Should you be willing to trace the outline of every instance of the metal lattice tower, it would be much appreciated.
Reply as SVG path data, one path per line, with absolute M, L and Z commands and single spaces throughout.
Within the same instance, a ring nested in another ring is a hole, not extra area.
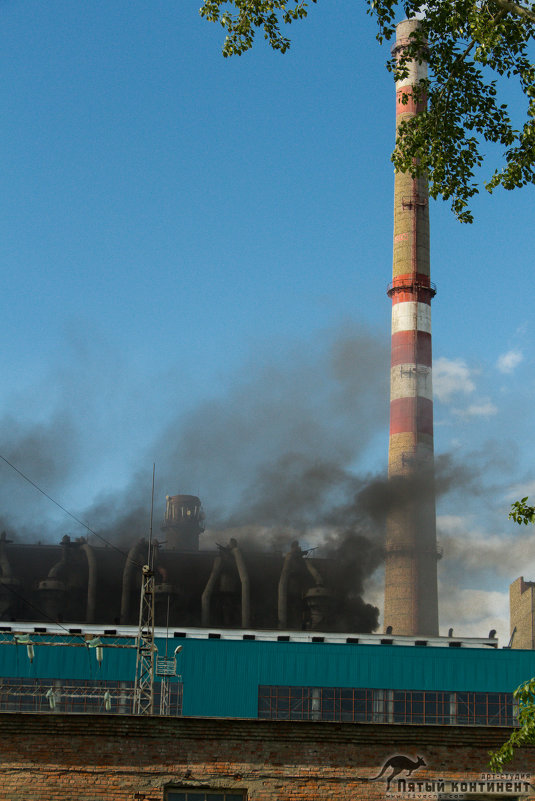
M 133 713 L 140 715 L 152 715 L 154 711 L 154 687 L 156 652 L 155 639 L 155 590 L 152 536 L 153 524 L 155 469 L 153 464 L 149 543 L 148 548 L 148 563 L 142 567 L 142 577 L 138 632 L 136 642 L 136 669 L 134 691 Z
M 135 679 L 133 712 L 140 715 L 147 714 L 152 715 L 154 711 L 154 692 L 155 654 L 156 650 L 154 632 L 154 572 L 149 565 L 144 565 L 142 569 L 142 580 L 139 623 L 137 639 L 136 675 Z

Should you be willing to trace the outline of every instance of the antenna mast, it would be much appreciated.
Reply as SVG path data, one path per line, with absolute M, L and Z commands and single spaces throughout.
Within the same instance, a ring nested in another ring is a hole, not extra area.
M 140 715 L 152 715 L 154 711 L 154 691 L 155 657 L 156 648 L 155 644 L 154 599 L 154 561 L 152 537 L 154 497 L 155 465 L 153 464 L 150 528 L 148 552 L 148 564 L 143 565 L 138 632 L 136 642 L 137 653 L 134 692 L 133 713 Z

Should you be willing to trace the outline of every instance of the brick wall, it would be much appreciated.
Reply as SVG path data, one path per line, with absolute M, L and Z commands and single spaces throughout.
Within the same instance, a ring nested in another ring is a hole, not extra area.
M 309 722 L 290 723 L 253 720 L 150 718 L 89 715 L 30 714 L 0 713 L 0 801 L 163 801 L 166 786 L 245 790 L 250 801 L 309 801 L 326 798 L 344 801 L 384 799 L 386 788 L 384 781 L 360 781 L 375 776 L 388 757 L 399 753 L 414 758 L 422 756 L 427 765 L 413 773 L 413 781 L 448 779 L 477 782 L 488 769 L 488 751 L 500 745 L 509 733 L 507 729 L 459 727 L 338 724 Z M 535 748 L 526 748 L 511 769 L 535 775 Z
M 523 577 L 518 577 L 510 586 L 510 624 L 511 634 L 516 627 L 512 647 L 516 649 L 533 649 L 535 646 L 535 635 L 534 592 L 535 584 L 532 582 L 526 582 Z

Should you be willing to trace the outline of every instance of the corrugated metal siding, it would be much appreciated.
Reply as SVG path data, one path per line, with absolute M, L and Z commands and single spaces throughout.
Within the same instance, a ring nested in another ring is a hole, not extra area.
M 103 660 L 99 669 L 94 648 L 49 646 L 34 645 L 35 656 L 33 663 L 29 662 L 25 645 L 13 645 L 1 644 L 0 649 L 0 675 L 7 677 L 40 678 L 64 678 L 86 680 L 112 680 L 125 681 L 134 679 L 136 654 L 135 649 L 105 649 Z
M 172 654 L 178 641 L 184 647 L 178 658 L 178 672 L 182 675 L 184 686 L 183 715 L 196 716 L 257 717 L 258 685 L 385 688 L 392 689 L 510 692 L 524 680 L 535 674 L 535 651 L 416 647 L 379 645 L 312 644 L 187 638 L 168 642 L 168 653 Z M 135 668 L 135 650 L 105 649 L 102 667 L 98 668 L 93 649 L 36 646 L 34 664 L 28 662 L 25 646 L 0 645 L 0 675 L 13 677 L 67 678 L 89 680 L 133 681 Z M 157 640 L 160 655 L 165 654 L 165 640 Z
M 234 642 L 211 640 L 187 640 L 184 644 L 182 671 L 184 682 L 184 715 L 257 716 L 257 685 L 357 687 L 428 690 L 465 690 L 487 692 L 510 692 L 524 680 L 535 674 L 535 652 L 527 651 L 422 648 L 390 646 L 273 643 L 265 642 Z

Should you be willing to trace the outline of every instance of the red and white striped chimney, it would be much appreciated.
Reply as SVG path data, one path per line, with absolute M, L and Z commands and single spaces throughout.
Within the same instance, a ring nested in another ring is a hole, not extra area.
M 387 523 L 384 621 L 385 629 L 401 635 L 438 635 L 436 516 L 433 481 L 433 422 L 431 324 L 431 300 L 435 293 L 430 277 L 428 188 L 426 177 L 412 178 L 409 174 L 397 172 L 395 178 L 393 277 L 388 293 L 392 300 L 392 322 L 389 478 L 397 484 L 402 499 L 391 512 Z M 428 75 L 426 63 L 409 62 L 409 76 L 396 84 L 396 123 L 414 116 L 425 108 L 425 100 L 415 101 L 411 88 Z M 416 19 L 398 24 L 394 53 L 401 53 L 418 24 Z M 408 102 L 403 103 L 403 95 L 408 96 Z

